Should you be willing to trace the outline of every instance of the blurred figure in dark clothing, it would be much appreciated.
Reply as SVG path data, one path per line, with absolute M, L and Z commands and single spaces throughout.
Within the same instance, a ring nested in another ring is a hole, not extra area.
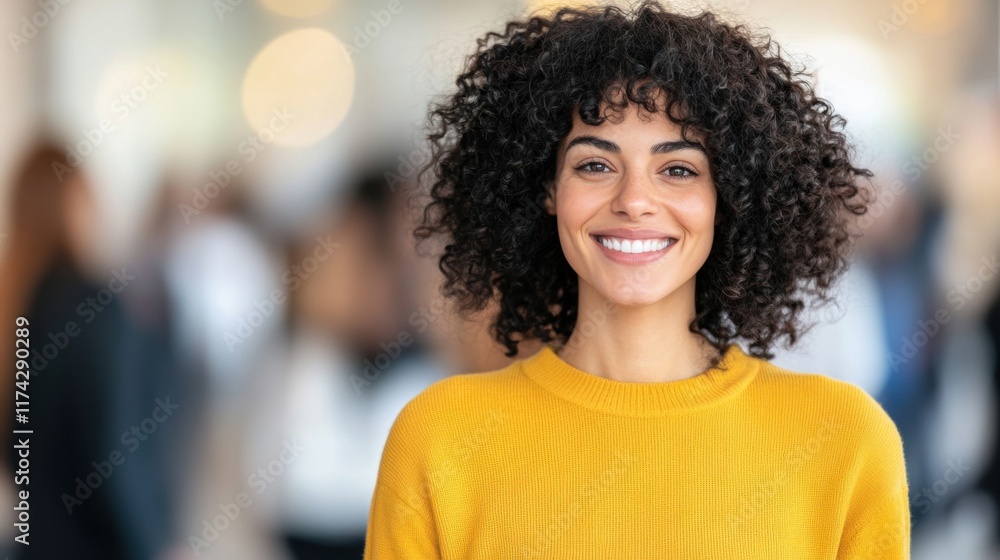
M 290 287 L 289 361 L 283 372 L 286 389 L 284 423 L 285 433 L 313 451 L 289 466 L 283 478 L 281 527 L 291 556 L 297 560 L 362 558 L 365 530 L 381 452 L 391 424 L 404 405 L 426 387 L 448 374 L 447 367 L 430 354 L 424 340 L 434 319 L 419 316 L 419 309 L 429 306 L 418 290 L 422 270 L 413 257 L 410 223 L 406 220 L 405 191 L 391 188 L 383 177 L 388 164 L 364 167 L 336 205 L 331 203 L 314 230 L 293 243 L 289 261 L 302 271 L 301 282 Z M 324 247 L 334 248 L 327 256 Z
M 12 551 L 18 559 L 154 559 L 161 555 L 171 533 L 170 485 L 165 483 L 172 417 L 177 415 L 177 394 L 171 394 L 172 354 L 165 330 L 133 324 L 120 296 L 132 283 L 150 282 L 127 265 L 107 272 L 99 283 L 88 280 L 86 271 L 92 260 L 96 213 L 85 176 L 68 164 L 58 147 L 43 144 L 31 152 L 15 178 L 10 207 L 12 229 L 0 268 L 4 353 L 14 347 L 11 328 L 17 315 L 29 319 L 31 349 L 28 422 L 12 429 L 30 429 L 30 473 L 28 482 L 17 489 L 29 492 L 30 516 L 29 546 L 16 545 Z M 8 369 L 3 419 L 12 418 L 12 371 Z M 16 471 L 18 457 L 11 441 L 7 444 L 8 469 Z

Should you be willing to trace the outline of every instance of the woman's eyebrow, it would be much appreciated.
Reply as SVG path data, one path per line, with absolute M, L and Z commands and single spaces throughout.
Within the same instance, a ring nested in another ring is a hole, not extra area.
M 611 152 L 616 154 L 621 153 L 621 148 L 614 142 L 590 135 L 582 135 L 575 138 L 569 142 L 566 148 L 567 153 L 574 145 L 589 145 L 605 151 Z M 651 147 L 650 153 L 654 155 L 667 153 L 685 149 L 695 149 L 707 154 L 706 149 L 700 143 L 684 140 L 677 140 L 675 141 L 668 141 L 659 143 Z
M 702 152 L 707 155 L 707 151 L 701 143 L 684 140 L 679 140 L 677 141 L 670 141 L 659 143 L 653 146 L 650 151 L 651 154 L 661 154 L 684 149 L 694 149 Z
M 621 150 L 619 146 L 613 142 L 590 135 L 581 135 L 569 142 L 566 148 L 567 153 L 574 145 L 590 145 L 599 149 L 617 154 L 621 152 Z

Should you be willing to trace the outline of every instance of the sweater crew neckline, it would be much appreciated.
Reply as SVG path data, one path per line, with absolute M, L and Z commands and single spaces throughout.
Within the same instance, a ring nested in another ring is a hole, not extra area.
M 552 345 L 544 345 L 541 350 L 521 362 L 522 373 L 541 387 L 563 399 L 596 411 L 632 416 L 651 416 L 689 412 L 709 407 L 726 400 L 741 392 L 756 376 L 758 369 L 757 361 L 743 352 L 737 344 L 730 344 L 725 349 L 717 365 L 693 377 L 668 382 L 624 382 L 607 379 L 576 368 L 563 360 Z

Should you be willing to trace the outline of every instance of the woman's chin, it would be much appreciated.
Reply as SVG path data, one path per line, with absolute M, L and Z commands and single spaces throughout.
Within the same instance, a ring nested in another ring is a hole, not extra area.
M 663 300 L 669 294 L 661 290 L 632 290 L 626 291 L 618 289 L 619 290 L 607 290 L 602 294 L 606 300 L 618 306 L 625 307 L 639 307 L 652 305 Z

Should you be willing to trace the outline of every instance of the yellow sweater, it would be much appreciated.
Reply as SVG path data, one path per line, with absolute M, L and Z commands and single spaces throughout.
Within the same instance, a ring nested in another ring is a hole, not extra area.
M 821 375 L 790 372 L 753 357 L 732 344 L 716 367 L 689 379 L 657 383 L 616 382 L 578 370 L 561 359 L 551 346 L 498 371 L 453 376 L 435 383 L 407 404 L 395 421 L 384 450 L 370 512 L 365 558 L 373 560 L 416 559 L 765 559 L 909 559 L 910 519 L 903 449 L 897 428 L 877 402 L 856 386 Z

